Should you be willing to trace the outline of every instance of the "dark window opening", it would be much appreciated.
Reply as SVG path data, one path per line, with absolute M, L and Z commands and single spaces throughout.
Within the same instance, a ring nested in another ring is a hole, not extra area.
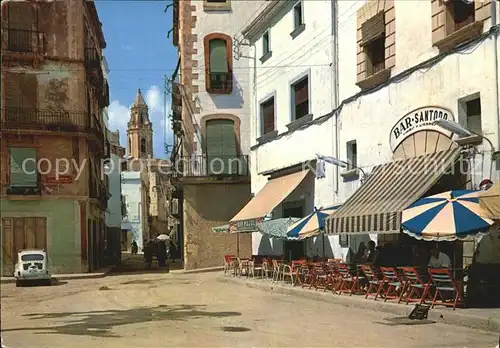
M 468 130 L 469 129 L 473 132 L 478 134 L 482 134 L 482 129 L 481 106 L 481 101 L 479 97 L 472 100 L 466 102 L 467 126 Z
M 293 9 L 294 17 L 294 28 L 298 28 L 302 23 L 303 25 L 302 8 L 302 2 L 299 2 L 299 3 L 295 5 Z
M 226 3 L 226 0 L 207 0 L 208 3 Z
M 274 101 L 274 96 L 267 101 L 261 104 L 262 124 L 262 135 L 264 135 L 274 131 L 275 129 L 275 114 L 274 110 L 275 106 Z
M 262 39 L 263 45 L 263 55 L 264 55 L 270 52 L 270 44 L 269 31 L 265 32 Z
M 146 152 L 146 141 L 145 139 L 141 139 L 141 154 L 145 154 Z
M 382 71 L 385 67 L 385 38 L 381 37 L 373 41 L 365 46 L 366 59 L 367 69 L 367 75 L 370 76 L 377 73 L 377 72 Z
M 453 29 L 456 31 L 470 24 L 474 23 L 475 19 L 475 7 L 474 2 L 470 3 L 470 4 L 460 0 L 461 1 L 450 1 L 451 11 L 452 16 L 454 25 Z
M 350 166 L 349 170 L 350 169 L 354 169 L 357 168 L 357 144 L 355 140 L 347 143 L 347 159 Z
M 294 119 L 296 120 L 301 118 L 309 114 L 309 94 L 308 81 L 308 77 L 306 77 L 296 83 L 292 86 L 294 114 Z

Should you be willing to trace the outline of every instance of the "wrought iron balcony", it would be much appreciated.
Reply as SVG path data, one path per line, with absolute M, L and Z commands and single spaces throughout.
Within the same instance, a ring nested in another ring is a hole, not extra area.
M 101 69 L 101 57 L 99 53 L 98 49 L 94 48 L 86 47 L 84 53 L 85 67 L 89 69 Z
M 45 41 L 45 37 L 43 32 L 31 30 L 21 29 L 15 29 L 9 28 L 4 30 L 4 35 L 7 34 L 7 51 L 15 52 L 20 53 L 43 54 L 45 53 L 45 47 L 44 45 Z
M 208 91 L 212 93 L 228 94 L 232 92 L 233 79 L 233 75 L 232 71 L 226 72 L 213 72 L 207 71 L 207 81 L 208 85 L 206 86 Z
M 7 108 L 2 108 L 2 116 L 1 121 L 3 130 L 38 130 L 57 131 L 68 132 L 86 132 L 91 128 L 89 114 L 85 112 L 74 112 L 58 110 L 48 110 L 13 107 Z
M 217 177 L 224 176 L 236 176 L 245 177 L 249 176 L 249 156 L 247 155 L 219 156 L 199 155 L 188 157 L 177 157 L 172 167 L 172 173 L 174 177 L 178 176 L 185 177 L 209 177 L 213 176 Z

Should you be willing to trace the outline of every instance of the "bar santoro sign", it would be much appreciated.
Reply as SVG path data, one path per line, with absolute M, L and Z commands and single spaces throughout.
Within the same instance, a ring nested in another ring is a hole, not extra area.
M 257 224 L 263 221 L 262 217 L 257 219 L 255 219 L 243 220 L 230 223 L 230 231 L 231 233 L 242 232 L 252 232 L 257 231 Z
M 448 109 L 442 107 L 432 106 L 422 107 L 410 112 L 401 118 L 392 128 L 390 134 L 390 145 L 393 152 L 403 140 L 417 132 L 424 130 L 430 130 L 439 132 L 449 137 L 453 134 L 434 124 L 435 120 L 442 119 L 455 121 L 453 113 Z

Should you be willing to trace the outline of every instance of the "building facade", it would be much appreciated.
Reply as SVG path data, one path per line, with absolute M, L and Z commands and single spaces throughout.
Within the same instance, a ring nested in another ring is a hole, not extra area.
M 101 161 L 108 157 L 109 149 L 101 110 L 109 104 L 109 88 L 102 69 L 102 49 L 107 47 L 94 2 L 57 1 L 2 1 L 2 73 L 1 189 L 3 254 L 2 259 L 2 274 L 11 274 L 19 249 L 42 248 L 47 250 L 51 269 L 55 273 L 83 272 L 92 271 L 102 266 L 104 261 L 105 211 L 108 198 L 107 180 L 101 176 Z M 61 20 L 53 21 L 55 15 Z
M 139 251 L 143 252 L 143 241 L 150 238 L 148 218 L 148 179 L 144 172 L 136 171 L 126 171 L 121 173 L 122 183 L 121 181 L 122 195 L 124 199 L 125 211 L 122 221 L 121 227 L 122 231 L 122 239 L 126 241 L 128 249 L 134 240 L 139 247 Z
M 285 177 L 286 171 L 316 169 L 317 154 L 344 161 L 347 168 L 326 164 L 324 174 L 319 178 L 307 175 L 291 189 L 292 193 L 273 207 L 273 216 L 288 215 L 292 205 L 301 206 L 294 214 L 303 215 L 312 212 L 314 208 L 346 203 L 360 187 L 375 166 L 398 160 L 415 158 L 423 155 L 452 150 L 460 144 L 469 152 L 468 188 L 477 188 L 482 179 L 500 180 L 499 165 L 492 157 L 499 148 L 498 25 L 491 20 L 499 16 L 491 2 L 474 2 L 429 0 L 420 2 L 362 1 L 356 2 L 300 1 L 296 3 L 270 0 L 259 16 L 244 29 L 243 33 L 254 47 L 257 69 L 250 69 L 250 75 L 256 75 L 255 83 L 251 88 L 252 111 L 251 146 L 252 192 L 258 194 L 273 177 Z M 305 254 L 347 258 L 350 252 L 354 252 L 361 241 L 372 239 L 382 243 L 393 239 L 389 235 L 367 234 L 346 236 L 342 234 L 329 235 L 324 244 L 320 237 L 306 241 Z M 433 124 L 434 120 L 444 116 L 481 135 L 468 137 L 466 144 L 459 136 Z M 254 254 L 262 242 L 259 236 L 254 236 Z
M 173 41 L 179 52 L 179 67 L 172 77 L 172 111 L 175 146 L 171 159 L 174 170 L 178 176 L 175 183 L 177 189 L 173 196 L 179 201 L 179 218 L 185 268 L 211 267 L 219 265 L 224 254 L 236 254 L 236 237 L 216 235 L 211 231 L 212 227 L 226 223 L 232 215 L 250 199 L 250 178 L 248 164 L 250 126 L 249 79 L 248 68 L 249 64 L 248 45 L 235 45 L 244 23 L 257 14 L 257 9 L 263 5 L 263 1 L 240 2 L 228 1 L 191 1 L 174 1 L 174 20 Z M 250 254 L 248 236 L 244 236 L 240 243 L 241 249 Z
M 108 256 L 111 263 L 115 264 L 121 260 L 121 243 L 122 245 L 121 236 L 122 238 L 121 226 L 123 217 L 122 214 L 122 201 L 121 164 L 126 151 L 119 143 L 120 135 L 118 129 L 114 132 L 108 131 L 108 137 L 110 144 L 110 160 L 105 169 L 109 184 L 109 192 L 110 196 L 108 202 L 108 207 L 106 213 L 107 243 Z

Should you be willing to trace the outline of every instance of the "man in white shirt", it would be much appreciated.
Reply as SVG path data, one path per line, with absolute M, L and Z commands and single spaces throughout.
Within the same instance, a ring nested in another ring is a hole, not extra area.
M 447 268 L 451 267 L 451 261 L 449 257 L 444 253 L 439 251 L 437 247 L 431 250 L 431 255 L 428 266 L 431 268 Z

